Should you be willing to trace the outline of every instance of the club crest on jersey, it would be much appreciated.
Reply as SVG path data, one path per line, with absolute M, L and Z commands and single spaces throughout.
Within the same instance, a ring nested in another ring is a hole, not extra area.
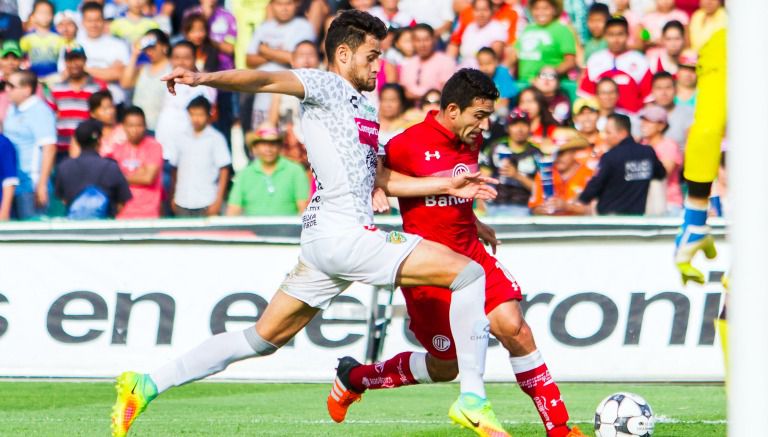
M 397 231 L 391 231 L 387 233 L 386 240 L 387 243 L 395 244 L 399 244 L 403 243 L 407 241 L 405 235 Z
M 436 152 L 431 153 L 428 151 L 426 151 L 425 154 L 425 159 L 426 161 L 430 161 L 432 158 L 439 159 L 441 158 L 439 151 L 434 151 Z
M 460 163 L 453 168 L 452 173 L 452 177 L 455 177 L 466 173 L 470 173 L 470 169 L 466 164 Z
M 450 347 L 451 343 L 450 339 L 446 336 L 442 335 L 435 335 L 432 340 L 432 344 L 435 349 L 441 352 L 447 351 Z

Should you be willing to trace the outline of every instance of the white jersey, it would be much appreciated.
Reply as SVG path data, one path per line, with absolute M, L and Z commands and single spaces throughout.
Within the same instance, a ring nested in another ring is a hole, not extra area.
M 331 237 L 348 233 L 351 229 L 374 225 L 371 199 L 376 173 L 379 125 L 376 108 L 348 82 L 337 74 L 314 69 L 292 70 L 303 84 L 305 96 L 301 103 L 301 123 L 309 161 L 313 169 L 317 183 L 317 189 L 302 217 L 303 226 L 302 241 L 307 242 L 324 237 Z

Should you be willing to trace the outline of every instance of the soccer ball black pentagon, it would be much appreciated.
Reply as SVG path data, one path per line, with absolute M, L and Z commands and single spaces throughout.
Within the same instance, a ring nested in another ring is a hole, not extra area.
M 650 437 L 653 433 L 655 421 L 651 407 L 641 396 L 630 393 L 616 393 L 605 398 L 598 406 L 595 413 L 594 424 L 596 437 Z

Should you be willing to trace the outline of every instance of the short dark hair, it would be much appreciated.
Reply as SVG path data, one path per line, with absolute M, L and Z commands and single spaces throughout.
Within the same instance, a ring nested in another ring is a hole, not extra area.
M 344 44 L 348 45 L 353 51 L 365 42 L 367 35 L 370 35 L 379 40 L 383 40 L 387 34 L 387 29 L 384 23 L 378 18 L 374 17 L 368 13 L 356 10 L 347 10 L 338 15 L 332 22 L 327 33 L 325 44 L 326 57 L 331 64 L 334 60 L 336 48 Z
M 427 32 L 432 36 L 434 36 L 435 32 L 433 27 L 430 25 L 426 23 L 419 23 L 412 27 L 413 32 L 415 32 L 418 30 L 422 30 Z
M 182 40 L 177 42 L 172 46 L 171 50 L 171 54 L 179 47 L 185 47 L 190 50 L 193 55 L 193 57 L 196 52 L 196 48 L 195 45 L 191 42 L 187 40 Z
M 604 77 L 600 79 L 599 79 L 596 85 L 596 91 L 602 84 L 607 83 L 608 83 L 612 84 L 614 88 L 618 91 L 618 84 L 610 77 Z
M 626 18 L 622 16 L 611 16 L 607 21 L 605 27 L 606 32 L 609 27 L 618 26 L 622 27 L 628 34 L 629 30 L 629 26 L 628 22 Z
M 615 112 L 607 116 L 607 120 L 613 120 L 616 125 L 620 130 L 624 131 L 628 134 L 631 133 L 632 128 L 631 119 L 627 115 L 616 113 Z
M 401 109 L 404 113 L 408 106 L 408 101 L 406 95 L 404 87 L 398 83 L 392 83 L 388 83 L 382 86 L 379 92 L 380 97 L 386 90 L 391 90 L 395 92 L 401 105 Z
M 81 15 L 83 15 L 84 16 L 87 11 L 98 11 L 101 15 L 103 19 L 104 16 L 104 8 L 102 4 L 94 1 L 87 1 L 82 5 L 81 10 Z
M 474 99 L 487 99 L 493 101 L 499 98 L 499 92 L 494 83 L 493 80 L 477 69 L 463 68 L 452 75 L 444 85 L 440 105 L 441 109 L 446 109 L 450 103 L 457 104 L 461 111 L 472 105 Z
M 75 130 L 75 138 L 80 147 L 84 149 L 91 149 L 96 148 L 102 135 L 103 124 L 99 121 L 94 119 L 87 119 L 80 123 Z
M 664 25 L 662 29 L 662 35 L 665 34 L 668 30 L 672 29 L 676 29 L 683 35 L 685 35 L 685 28 L 683 24 L 679 21 L 677 20 L 671 20 Z
M 48 0 L 35 0 L 33 4 L 32 12 L 36 11 L 37 7 L 41 5 L 45 5 L 50 6 L 51 10 L 55 12 L 55 8 L 52 2 Z
M 591 5 L 588 11 L 588 16 L 595 15 L 603 15 L 606 19 L 606 20 L 610 18 L 611 14 L 608 6 L 604 3 L 596 2 Z
M 498 56 L 494 50 L 489 47 L 483 47 L 477 52 L 477 56 L 484 53 L 484 54 L 488 54 L 492 56 L 495 60 L 498 60 Z
M 101 105 L 104 100 L 108 100 L 113 101 L 113 97 L 110 91 L 106 90 L 101 90 L 92 94 L 88 99 L 88 108 L 89 112 L 93 112 Z
M 193 99 L 190 102 L 187 106 L 187 110 L 194 108 L 200 108 L 204 109 L 206 113 L 210 114 L 212 106 L 210 102 L 204 96 L 198 96 Z
M 145 34 L 145 36 L 150 36 L 155 38 L 157 44 L 162 44 L 165 48 L 165 54 L 168 55 L 170 54 L 170 49 L 171 45 L 169 37 L 165 32 L 159 29 L 149 29 Z
M 123 120 L 124 120 L 129 116 L 139 116 L 146 121 L 146 117 L 144 112 L 140 107 L 136 106 L 131 106 L 127 108 L 126 108 L 123 113 Z
M 38 78 L 36 74 L 30 70 L 21 70 L 13 73 L 19 75 L 19 87 L 31 87 L 31 94 L 36 94 L 38 85 Z
M 653 75 L 652 81 L 652 85 L 656 83 L 657 81 L 662 80 L 667 80 L 665 79 L 671 80 L 674 85 L 675 81 L 675 80 L 674 76 L 670 73 L 666 71 L 659 71 Z

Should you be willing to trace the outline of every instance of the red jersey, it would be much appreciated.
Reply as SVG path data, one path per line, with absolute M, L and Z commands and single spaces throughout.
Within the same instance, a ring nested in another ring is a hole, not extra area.
M 457 136 L 438 123 L 435 117 L 438 111 L 432 111 L 426 117 L 424 121 L 409 128 L 389 141 L 386 147 L 387 167 L 402 174 L 415 177 L 437 176 L 449 177 L 468 172 L 476 172 L 478 168 L 479 144 L 469 145 L 462 143 Z M 485 249 L 479 241 L 475 224 L 477 220 L 472 208 L 472 200 L 446 195 L 420 197 L 398 198 L 405 231 L 445 245 L 457 252 L 471 257 L 481 249 L 485 254 Z

